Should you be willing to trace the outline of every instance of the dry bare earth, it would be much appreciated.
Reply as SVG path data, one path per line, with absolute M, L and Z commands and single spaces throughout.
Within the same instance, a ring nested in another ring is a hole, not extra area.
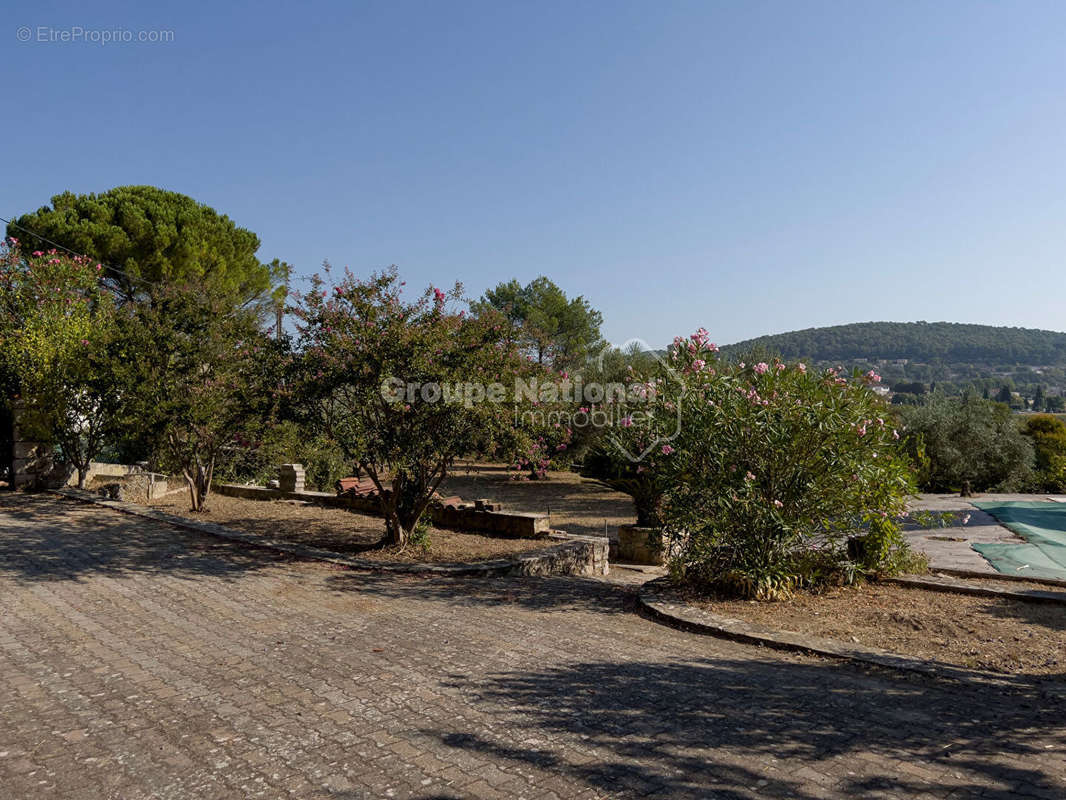
M 615 539 L 617 526 L 636 522 L 631 497 L 568 471 L 550 472 L 547 480 L 516 481 L 504 464 L 458 464 L 439 490 L 446 495 L 459 495 L 465 500 L 488 498 L 503 504 L 504 510 L 525 513 L 550 513 L 552 529 L 563 529 L 570 534 L 604 536 L 605 521 L 608 535 Z
M 201 514 L 190 512 L 187 494 L 175 494 L 153 503 L 151 507 L 199 521 L 207 521 L 251 533 L 374 560 L 414 562 L 462 562 L 498 558 L 513 554 L 543 549 L 552 544 L 542 539 L 499 538 L 430 528 L 428 548 L 409 546 L 401 551 L 394 546 L 378 546 L 386 531 L 383 519 L 343 509 L 318 506 L 300 501 L 276 500 L 268 501 L 252 500 L 213 494 L 208 498 L 208 512 Z
M 1017 674 L 1066 674 L 1066 606 L 968 596 L 885 584 L 869 584 L 860 586 L 836 589 L 821 595 L 803 593 L 788 601 L 768 602 L 710 600 L 687 597 L 686 601 L 719 615 L 742 619 L 775 628 L 886 649 L 898 653 L 970 668 Z

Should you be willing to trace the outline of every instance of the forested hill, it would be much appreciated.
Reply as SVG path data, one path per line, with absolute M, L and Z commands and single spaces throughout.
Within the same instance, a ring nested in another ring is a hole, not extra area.
M 1035 329 L 941 322 L 927 323 L 866 322 L 810 329 L 760 337 L 730 345 L 722 350 L 735 354 L 758 348 L 778 354 L 787 359 L 808 358 L 818 362 L 838 361 L 845 362 L 903 359 L 926 363 L 952 363 L 1037 366 L 1066 364 L 1066 333 Z

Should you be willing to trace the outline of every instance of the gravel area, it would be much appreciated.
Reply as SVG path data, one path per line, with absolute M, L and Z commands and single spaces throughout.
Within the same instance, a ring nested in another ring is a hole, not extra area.
M 1066 669 L 1066 606 L 976 597 L 884 584 L 870 584 L 836 589 L 817 595 L 802 593 L 788 601 L 766 602 L 709 599 L 686 596 L 682 600 L 718 615 L 746 620 L 773 628 L 877 647 L 896 653 L 965 667 L 1014 674 L 1062 674 Z
M 191 519 L 216 523 L 239 530 L 373 560 L 408 562 L 462 562 L 492 559 L 546 548 L 553 543 L 542 539 L 499 538 L 434 528 L 429 529 L 429 547 L 409 546 L 402 550 L 392 546 L 381 546 L 380 542 L 385 533 L 384 521 L 379 518 L 343 509 L 323 507 L 300 501 L 281 500 L 261 501 L 213 494 L 209 497 L 206 512 L 201 514 L 190 512 L 188 498 L 183 494 L 174 494 L 153 503 L 151 507 Z

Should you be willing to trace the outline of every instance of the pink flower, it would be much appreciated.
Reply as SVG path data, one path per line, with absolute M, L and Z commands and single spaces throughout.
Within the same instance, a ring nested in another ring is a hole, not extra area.
M 663 455 L 669 455 L 674 452 L 674 448 L 668 444 L 662 446 L 661 451 Z
M 880 375 L 873 370 L 869 370 L 866 374 L 867 379 L 874 383 L 880 383 L 882 379 Z
M 777 508 L 779 508 L 783 507 L 783 503 L 779 500 L 775 499 L 772 504 Z
M 897 430 L 893 428 L 893 438 L 894 440 L 898 440 L 900 438 Z
M 752 472 L 748 471 L 745 476 L 745 480 L 750 482 L 751 481 L 755 480 L 755 476 Z
M 769 366 L 764 362 L 760 362 L 753 367 L 755 373 L 760 375 L 764 374 L 769 370 Z
M 621 427 L 627 428 L 632 426 L 632 418 L 627 415 L 620 420 Z

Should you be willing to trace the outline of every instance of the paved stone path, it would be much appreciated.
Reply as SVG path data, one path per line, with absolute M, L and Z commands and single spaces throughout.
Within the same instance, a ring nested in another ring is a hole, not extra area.
M 631 587 L 575 578 L 474 580 L 369 576 L 316 563 L 296 562 L 68 500 L 0 496 L 0 798 L 110 798 L 615 797 L 1064 797 L 1066 789 L 1066 684 L 1019 682 L 1011 693 L 979 683 L 937 684 L 931 680 L 778 653 L 674 631 L 633 614 Z

